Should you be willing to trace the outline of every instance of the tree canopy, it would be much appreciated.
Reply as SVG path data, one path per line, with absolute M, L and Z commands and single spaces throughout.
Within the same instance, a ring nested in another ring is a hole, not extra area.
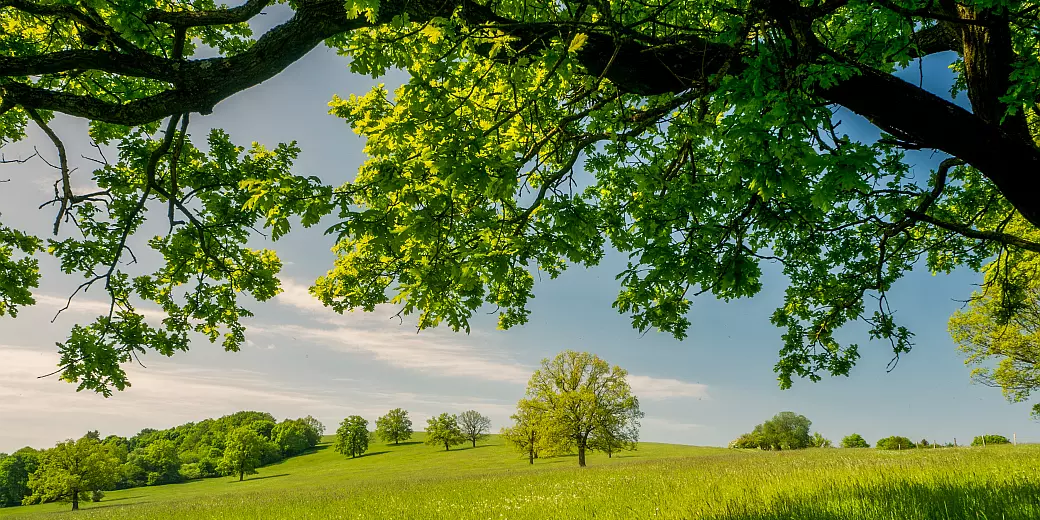
M 802 449 L 812 447 L 829 447 L 830 442 L 817 432 L 815 436 L 810 435 L 811 421 L 805 416 L 788 411 L 784 411 L 777 414 L 772 418 L 756 426 L 752 432 L 743 435 L 731 442 L 730 447 L 739 448 L 758 448 L 766 450 L 781 450 Z
M 474 410 L 468 410 L 458 415 L 457 421 L 463 436 L 466 440 L 470 441 L 473 447 L 476 447 L 476 442 L 485 438 L 490 434 L 491 422 L 489 418 Z
M 361 416 L 353 415 L 344 419 L 341 423 L 336 433 L 335 450 L 339 453 L 355 458 L 362 455 L 368 450 L 369 444 L 369 440 L 368 421 Z
M 389 411 L 385 415 L 378 418 L 376 422 L 376 432 L 384 442 L 392 442 L 396 445 L 403 441 L 411 438 L 412 432 L 412 423 L 408 416 L 408 412 L 400 408 L 396 408 Z
M 438 416 L 431 417 L 427 421 L 427 425 L 425 431 L 425 444 L 437 446 L 442 445 L 447 452 L 453 446 L 462 444 L 467 440 L 460 427 L 456 416 L 449 413 L 443 413 Z
M 42 453 L 37 469 L 29 477 L 28 484 L 31 494 L 22 501 L 27 504 L 55 501 L 71 501 L 72 510 L 78 510 L 80 500 L 100 498 L 99 492 L 113 488 L 116 481 L 117 470 L 119 462 L 109 447 L 88 436 L 76 440 L 67 440 Z
M 216 469 L 224 475 L 237 475 L 241 482 L 246 474 L 256 474 L 256 468 L 261 467 L 264 444 L 264 439 L 256 433 L 255 429 L 247 425 L 239 427 L 230 433 L 226 442 L 222 458 Z
M 552 278 L 568 267 L 596 265 L 609 247 L 629 256 L 614 306 L 640 330 L 656 328 L 682 339 L 688 334 L 691 299 L 702 292 L 724 299 L 754 296 L 762 287 L 762 262 L 778 262 L 790 284 L 771 322 L 783 329 L 776 371 L 784 388 L 795 378 L 847 373 L 859 356 L 858 343 L 838 341 L 841 326 L 860 320 L 898 356 L 911 350 L 913 333 L 895 320 L 886 294 L 906 272 L 921 264 L 935 272 L 1021 264 L 1039 251 L 1040 208 L 1028 173 L 1040 169 L 1036 100 L 1040 77 L 1036 40 L 1040 11 L 1023 0 L 821 0 L 582 2 L 447 0 L 293 0 L 282 6 L 286 21 L 256 36 L 248 23 L 276 0 L 250 0 L 233 7 L 218 7 L 210 0 L 62 1 L 0 0 L 0 145 L 25 140 L 28 127 L 37 126 L 51 143 L 54 187 L 52 236 L 45 239 L 0 223 L 0 316 L 34 303 L 41 255 L 53 255 L 63 271 L 84 277 L 77 294 L 97 284 L 111 297 L 111 312 L 73 328 L 59 347 L 61 378 L 106 394 L 129 384 L 121 365 L 149 349 L 167 355 L 187 349 L 191 332 L 236 351 L 245 340 L 243 294 L 263 302 L 278 293 L 281 263 L 274 251 L 247 246 L 257 226 L 279 239 L 298 221 L 305 227 L 330 221 L 336 259 L 310 292 L 337 312 L 395 302 L 423 328 L 443 324 L 462 331 L 482 305 L 497 310 L 502 328 L 527 322 L 536 269 Z M 293 171 L 296 144 L 239 146 L 221 129 L 192 136 L 191 114 L 211 114 L 226 99 L 279 74 L 320 44 L 339 52 L 354 72 L 378 77 L 395 68 L 408 73 L 403 86 L 332 99 L 330 110 L 365 138 L 368 159 L 352 181 L 341 185 Z M 89 120 L 89 140 L 119 153 L 74 188 L 70 178 L 77 164 L 51 123 L 58 114 Z M 950 93 L 966 93 L 971 110 L 892 74 L 917 59 L 945 52 L 956 74 Z M 169 229 L 146 244 L 162 261 L 150 267 L 134 264 L 129 242 L 152 219 Z M 860 115 L 882 132 L 879 139 L 850 136 L 839 128 L 838 110 Z M 936 150 L 948 157 L 927 176 L 903 161 L 906 150 Z M 157 305 L 167 317 L 158 324 L 143 319 L 142 306 Z
M 843 438 L 841 442 L 841 448 L 869 448 L 870 446 L 868 442 L 858 433 L 853 433 Z
M 570 447 L 577 450 L 579 466 L 586 466 L 586 451 L 600 449 L 613 451 L 622 447 L 634 448 L 635 439 L 638 434 L 638 419 L 643 417 L 637 397 L 633 395 L 627 380 L 628 372 L 616 365 L 612 366 L 597 356 L 589 353 L 567 350 L 550 359 L 543 359 L 540 368 L 535 371 L 528 383 L 525 397 L 518 405 L 518 409 L 535 414 L 538 424 L 552 431 L 558 431 Z

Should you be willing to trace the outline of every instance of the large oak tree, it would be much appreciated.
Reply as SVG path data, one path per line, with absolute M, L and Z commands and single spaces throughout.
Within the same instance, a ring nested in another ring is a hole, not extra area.
M 193 330 L 234 351 L 244 342 L 242 292 L 263 301 L 278 293 L 280 264 L 274 252 L 246 247 L 254 226 L 266 226 L 279 239 L 298 216 L 304 225 L 333 220 L 335 263 L 311 288 L 314 295 L 337 312 L 394 301 L 426 328 L 442 323 L 467 331 L 472 313 L 485 304 L 497 310 L 504 328 L 526 322 L 536 268 L 554 277 L 570 265 L 596 265 L 608 246 L 630 256 L 615 305 L 639 329 L 656 328 L 684 338 L 691 297 L 706 292 L 724 299 L 753 296 L 761 289 L 761 262 L 779 262 L 791 285 L 771 322 L 784 329 L 777 370 L 781 382 L 847 373 L 859 355 L 855 344 L 838 342 L 834 332 L 851 321 L 866 321 L 872 338 L 888 340 L 896 357 L 912 348 L 912 333 L 894 320 L 886 295 L 899 278 L 923 261 L 933 271 L 1015 262 L 1040 251 L 1030 234 L 1040 222 L 1034 177 L 1040 169 L 1036 112 L 1040 8 L 1022 0 L 561 0 L 289 0 L 287 21 L 253 38 L 248 23 L 274 1 L 258 0 L 224 8 L 209 0 L 0 0 L 0 140 L 22 141 L 33 124 L 53 143 L 53 237 L 31 237 L 10 222 L 0 226 L 0 315 L 34 303 L 38 254 L 53 254 L 65 271 L 84 275 L 82 289 L 102 285 L 111 297 L 111 313 L 75 328 L 60 346 L 62 378 L 105 393 L 129 384 L 120 366 L 148 348 L 167 355 L 186 348 Z M 332 100 L 332 111 L 366 138 L 368 159 L 352 181 L 340 186 L 291 169 L 297 146 L 238 148 L 222 131 L 190 136 L 189 115 L 220 111 L 220 102 L 281 73 L 320 44 L 335 48 L 355 72 L 379 76 L 396 67 L 410 74 L 405 85 Z M 57 113 L 90 120 L 90 139 L 118 148 L 119 157 L 93 170 L 91 189 L 74 190 L 70 177 L 75 162 L 50 123 Z M 947 52 L 971 111 L 891 74 L 916 59 Z M 162 220 L 169 231 L 147 242 L 163 260 L 155 269 L 133 266 L 128 241 L 148 219 Z M 879 140 L 859 141 L 838 129 L 839 109 L 861 115 L 883 132 Z M 903 153 L 925 148 L 949 155 L 930 176 L 912 175 Z M 150 301 L 167 314 L 161 325 L 146 322 L 138 308 Z

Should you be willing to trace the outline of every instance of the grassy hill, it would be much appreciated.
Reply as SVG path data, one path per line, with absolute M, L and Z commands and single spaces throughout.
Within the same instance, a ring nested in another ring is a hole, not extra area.
M 0 509 L 0 519 L 112 518 L 117 519 L 320 519 L 353 518 L 396 519 L 699 518 L 723 520 L 810 519 L 987 519 L 1040 518 L 1040 446 L 916 450 L 899 452 L 830 449 L 777 453 L 641 443 L 638 450 L 609 459 L 603 454 L 592 454 L 587 469 L 578 469 L 575 456 L 538 460 L 533 467 L 495 436 L 475 448 L 461 447 L 449 452 L 422 444 L 422 433 L 400 447 L 374 442 L 365 456 L 350 460 L 323 444 L 316 451 L 262 468 L 245 482 L 224 478 L 110 492 L 100 503 L 86 503 L 78 514 L 67 512 L 68 503 Z

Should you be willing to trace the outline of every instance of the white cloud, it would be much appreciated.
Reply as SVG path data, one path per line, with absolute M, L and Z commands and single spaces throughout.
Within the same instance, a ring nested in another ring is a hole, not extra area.
M 670 378 L 660 378 L 638 375 L 629 375 L 628 380 L 636 396 L 645 399 L 690 398 L 704 399 L 709 397 L 707 391 L 707 385 L 696 383 L 692 383 Z

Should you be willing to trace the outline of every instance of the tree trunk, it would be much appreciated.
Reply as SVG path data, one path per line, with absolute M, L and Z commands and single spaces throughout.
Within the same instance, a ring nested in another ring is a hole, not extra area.
M 472 441 L 472 447 L 475 448 L 476 443 L 476 439 L 474 438 L 470 440 Z
M 78 493 L 79 495 L 78 489 L 73 488 L 72 493 L 72 510 L 75 511 L 79 510 L 79 498 Z
M 243 469 L 241 470 L 240 471 L 240 482 L 244 480 L 244 469 Z
M 585 459 L 586 451 L 586 447 L 584 442 L 578 444 L 578 459 L 579 467 L 586 467 L 586 457 Z
M 445 449 L 446 451 L 450 451 L 450 446 L 448 442 L 446 440 L 445 443 Z
M 533 465 L 535 456 L 535 452 L 532 450 L 530 450 L 529 453 L 529 464 Z

